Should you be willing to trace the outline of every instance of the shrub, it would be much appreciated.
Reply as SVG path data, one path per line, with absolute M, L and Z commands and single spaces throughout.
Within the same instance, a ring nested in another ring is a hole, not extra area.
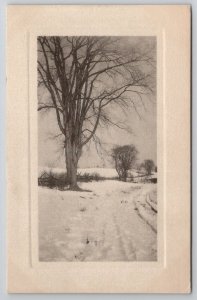
M 128 172 L 133 166 L 136 161 L 138 152 L 135 146 L 133 145 L 125 145 L 123 146 L 117 146 L 112 149 L 112 156 L 114 160 L 116 170 L 119 176 L 119 179 L 123 181 L 127 181 L 128 173 Z
M 83 182 L 88 182 L 95 181 L 104 180 L 103 176 L 102 178 L 98 173 L 90 173 L 86 172 L 82 174 L 80 173 L 77 174 L 77 179 L 80 183 L 80 181 Z
M 38 185 L 41 186 L 45 186 L 52 189 L 53 188 L 57 188 L 61 190 L 63 190 L 68 184 L 67 177 L 66 173 L 56 173 L 51 170 L 49 172 L 45 171 L 39 176 L 38 181 Z
M 57 173 L 51 170 L 49 171 L 45 171 L 39 176 L 38 181 L 38 185 L 47 187 L 51 189 L 56 188 L 62 190 L 64 190 L 69 184 L 67 177 L 67 174 L 63 172 L 61 173 Z M 97 173 L 89 173 L 87 172 L 82 174 L 80 173 L 77 174 L 77 181 L 80 182 L 86 182 L 97 181 L 107 179 L 103 177 L 102 177 Z

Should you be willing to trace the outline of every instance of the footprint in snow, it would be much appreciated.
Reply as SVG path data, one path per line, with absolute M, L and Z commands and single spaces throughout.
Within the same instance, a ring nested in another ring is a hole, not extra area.
M 70 232 L 70 228 L 68 227 L 69 228 L 65 228 L 65 232 L 68 233 Z
M 86 211 L 86 207 L 84 207 L 80 208 L 81 213 L 82 212 L 85 212 Z
M 123 193 L 128 194 L 130 192 L 126 191 L 120 191 Z
M 121 200 L 121 203 L 128 203 L 128 201 L 126 200 Z

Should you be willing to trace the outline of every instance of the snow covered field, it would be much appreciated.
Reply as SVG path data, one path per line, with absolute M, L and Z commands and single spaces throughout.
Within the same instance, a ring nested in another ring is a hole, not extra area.
M 93 174 L 98 174 L 102 177 L 109 178 L 117 178 L 118 176 L 117 171 L 113 168 L 79 168 L 77 173 L 81 175 L 86 174 L 84 173 Z M 38 170 L 38 176 L 39 176 L 44 172 L 48 172 L 51 170 L 57 174 L 66 172 L 65 171 L 65 169 L 58 168 L 40 167 Z M 130 171 L 129 174 L 134 176 L 138 176 L 138 173 L 134 171 Z
M 138 184 L 113 180 L 103 180 L 105 181 L 80 183 L 80 187 L 91 192 L 84 192 L 62 191 L 39 187 L 39 253 L 40 261 L 153 261 L 157 260 L 157 238 L 156 227 L 157 223 L 156 196 L 156 184 Z

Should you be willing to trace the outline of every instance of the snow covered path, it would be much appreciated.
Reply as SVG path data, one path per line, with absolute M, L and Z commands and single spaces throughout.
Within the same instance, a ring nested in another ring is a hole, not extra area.
M 147 223 L 138 215 L 135 204 L 136 200 L 139 200 L 154 189 L 156 189 L 156 185 L 148 184 L 135 184 L 110 180 L 105 181 L 85 183 L 80 184 L 82 188 L 91 190 L 93 192 L 77 192 L 52 190 L 45 188 L 39 188 L 39 252 L 41 261 L 155 261 L 157 258 L 157 235 Z

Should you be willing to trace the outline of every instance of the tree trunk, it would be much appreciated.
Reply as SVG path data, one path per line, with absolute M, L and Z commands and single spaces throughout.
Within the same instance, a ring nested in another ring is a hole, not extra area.
M 128 181 L 127 180 L 127 171 L 125 170 L 123 170 L 123 177 L 122 177 L 124 182 Z
M 69 184 L 70 186 L 71 180 L 71 166 L 69 156 L 67 153 L 67 151 L 65 148 L 65 158 L 66 168 L 67 172 L 66 173 L 67 177 L 66 175 L 66 180 L 65 184 Z
M 66 166 L 67 172 L 67 180 L 69 185 L 69 189 L 72 190 L 78 190 L 80 189 L 77 183 L 77 170 L 78 158 L 76 154 L 76 149 L 75 145 L 71 145 L 73 144 L 69 141 L 67 141 L 65 147 Z
M 75 163 L 71 163 L 71 167 L 70 178 L 70 189 L 73 190 L 79 190 L 79 187 L 77 183 L 77 164 Z

